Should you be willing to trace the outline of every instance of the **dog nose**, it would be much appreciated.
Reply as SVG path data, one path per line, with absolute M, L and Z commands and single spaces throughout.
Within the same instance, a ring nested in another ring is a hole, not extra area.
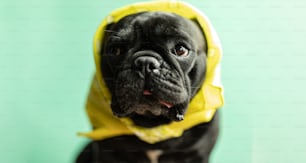
M 137 57 L 134 61 L 134 64 L 137 69 L 144 70 L 147 72 L 150 72 L 159 68 L 161 64 L 158 60 L 158 59 L 152 56 L 139 56 L 141 57 Z

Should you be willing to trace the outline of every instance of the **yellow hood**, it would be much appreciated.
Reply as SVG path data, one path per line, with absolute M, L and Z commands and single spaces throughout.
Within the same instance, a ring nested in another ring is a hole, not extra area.
M 86 133 L 80 133 L 80 135 L 85 136 L 94 140 L 100 140 L 116 136 L 127 135 L 135 135 L 140 139 L 151 144 L 159 142 L 167 139 L 181 136 L 184 131 L 198 124 L 210 121 L 214 115 L 217 109 L 223 106 L 223 92 L 220 80 L 220 70 L 219 63 L 221 58 L 222 52 L 221 46 L 218 37 L 206 16 L 197 9 L 188 4 L 180 1 L 168 0 L 163 0 L 159 1 L 153 1 L 133 4 L 116 10 L 109 14 L 101 23 L 94 37 L 94 55 L 96 67 L 96 74 L 92 82 L 92 85 L 90 90 L 86 107 L 87 113 L 93 127 L 93 131 Z M 146 128 L 134 125 L 132 121 L 128 118 L 118 118 L 113 115 L 110 106 L 111 96 L 107 87 L 103 79 L 103 75 L 100 69 L 101 65 L 100 54 L 99 54 L 103 39 L 104 31 L 108 24 L 117 22 L 122 18 L 128 15 L 138 13 L 144 11 L 159 11 L 175 13 L 189 19 L 197 20 L 206 36 L 208 49 L 207 60 L 206 78 L 201 88 L 189 105 L 183 121 L 170 123 L 170 124 L 158 126 L 153 128 Z

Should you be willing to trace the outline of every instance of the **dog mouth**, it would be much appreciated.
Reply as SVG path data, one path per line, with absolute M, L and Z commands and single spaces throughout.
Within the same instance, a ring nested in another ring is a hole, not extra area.
M 173 107 L 175 105 L 167 101 L 158 99 L 158 103 L 162 105 L 163 106 L 164 106 L 169 109 Z M 144 90 L 143 93 L 144 96 L 151 96 L 152 94 L 153 93 L 148 90 Z
M 131 108 L 133 113 L 139 115 L 149 117 L 165 116 L 168 115 L 174 105 L 174 104 L 171 103 L 165 100 L 159 99 L 158 97 L 148 90 L 144 90 L 142 95 L 139 100 L 139 101 L 136 102 L 132 108 Z
M 176 121 L 182 121 L 184 118 L 184 113 L 180 110 L 182 109 L 177 109 L 181 106 L 172 103 L 165 100 L 159 99 L 156 97 L 154 97 L 154 94 L 148 90 L 144 90 L 143 93 L 143 102 L 142 102 L 135 107 L 133 108 L 135 109 L 134 112 L 135 113 L 139 116 L 141 116 L 151 118 L 161 117 L 169 119 Z M 152 104 L 151 102 L 153 102 L 153 106 Z
M 124 112 L 112 112 L 118 117 L 129 117 L 135 120 L 135 119 L 140 120 L 139 124 L 142 124 L 143 121 L 149 122 L 153 124 L 158 123 L 155 121 L 167 122 L 167 123 L 171 121 L 182 121 L 184 118 L 185 108 L 188 107 L 184 104 L 180 104 L 172 103 L 166 100 L 167 99 L 162 99 L 154 93 L 150 91 L 145 89 L 144 91 L 143 89 L 141 96 L 137 96 L 138 99 L 137 102 L 133 102 Z
M 129 69 L 124 70 L 119 73 L 114 84 L 114 92 L 112 100 L 112 109 L 115 116 L 120 117 L 128 117 L 132 118 L 136 116 L 139 117 L 140 115 L 142 121 L 147 121 L 151 120 L 154 121 L 158 119 L 167 119 L 173 121 L 180 121 L 184 119 L 184 114 L 188 104 L 189 98 L 188 94 L 184 86 L 181 78 L 177 73 L 165 68 L 163 70 L 161 67 L 161 73 L 158 75 L 148 72 L 142 77 L 144 78 L 139 77 L 139 72 Z M 127 78 L 125 74 L 129 74 Z

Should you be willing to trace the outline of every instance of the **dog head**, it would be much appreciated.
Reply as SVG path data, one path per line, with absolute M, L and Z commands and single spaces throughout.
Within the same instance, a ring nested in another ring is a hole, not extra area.
M 129 117 L 137 124 L 144 126 L 155 126 L 159 124 L 168 123 L 172 121 L 179 121 L 183 120 L 186 109 L 191 100 L 201 86 L 205 77 L 206 67 L 206 42 L 203 33 L 195 22 L 172 13 L 160 12 L 143 12 L 124 17 L 116 23 L 110 24 L 105 31 L 103 45 L 100 53 L 101 57 L 101 68 L 104 80 L 112 96 L 111 107 L 114 114 L 119 117 Z

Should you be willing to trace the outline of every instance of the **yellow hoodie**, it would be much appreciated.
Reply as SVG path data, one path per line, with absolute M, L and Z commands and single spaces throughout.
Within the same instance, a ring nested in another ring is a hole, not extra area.
M 222 52 L 221 46 L 218 37 L 206 16 L 197 9 L 188 4 L 180 1 L 170 0 L 160 0 L 133 4 L 116 10 L 109 14 L 101 23 L 94 37 L 94 55 L 96 67 L 96 74 L 93 80 L 89 94 L 86 107 L 87 113 L 93 127 L 93 131 L 86 133 L 79 133 L 79 135 L 85 136 L 94 140 L 100 140 L 112 137 L 124 135 L 134 135 L 143 141 L 151 144 L 172 138 L 181 136 L 184 131 L 198 124 L 210 121 L 214 115 L 217 109 L 223 106 L 223 92 L 220 80 L 220 70 L 219 63 L 221 58 Z M 122 18 L 128 15 L 145 11 L 159 11 L 175 13 L 188 19 L 192 19 L 197 21 L 205 34 L 208 48 L 206 78 L 202 86 L 190 103 L 185 115 L 184 120 L 179 122 L 173 122 L 169 124 L 159 126 L 152 128 L 146 128 L 134 125 L 132 121 L 128 118 L 118 118 L 113 115 L 110 106 L 111 96 L 107 87 L 103 79 L 103 75 L 100 69 L 101 65 L 100 54 L 99 54 L 103 39 L 104 31 L 108 24 L 117 22 Z

